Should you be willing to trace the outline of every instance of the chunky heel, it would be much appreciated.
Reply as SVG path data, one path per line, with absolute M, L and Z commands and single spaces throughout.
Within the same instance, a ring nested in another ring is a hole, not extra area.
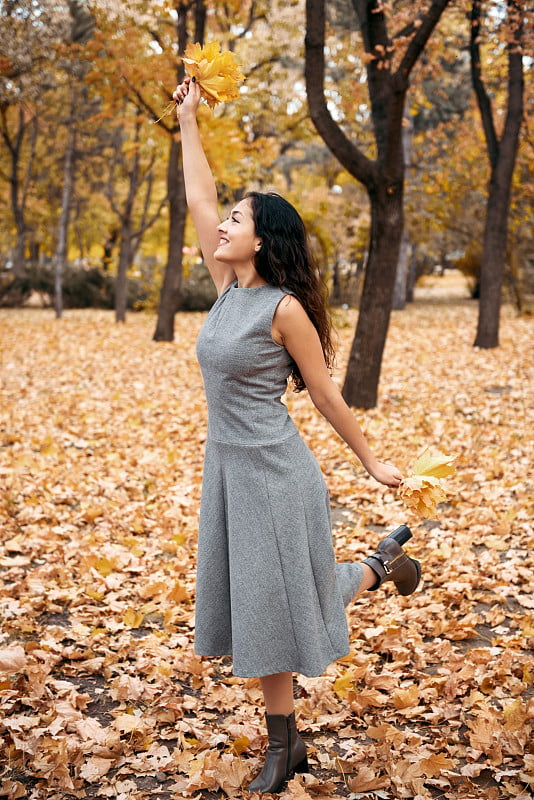
M 394 530 L 387 538 L 395 540 L 398 544 L 402 545 L 411 539 L 413 535 L 411 531 L 407 526 L 403 524 Z
M 307 757 L 306 755 L 293 769 L 294 774 L 295 773 L 308 773 L 309 771 L 309 767 Z

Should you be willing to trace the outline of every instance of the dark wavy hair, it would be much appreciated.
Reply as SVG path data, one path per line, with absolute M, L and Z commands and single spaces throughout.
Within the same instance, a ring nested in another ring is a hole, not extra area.
M 326 288 L 319 274 L 309 243 L 304 223 L 295 208 L 286 200 L 275 192 L 264 193 L 251 191 L 244 197 L 251 200 L 256 235 L 261 238 L 262 244 L 255 257 L 255 267 L 259 275 L 269 283 L 294 294 L 306 311 L 318 333 L 327 366 L 331 370 L 334 360 L 334 350 L 331 338 L 331 321 L 327 306 Z M 307 387 L 297 366 L 294 362 L 291 377 L 296 392 L 300 391 Z

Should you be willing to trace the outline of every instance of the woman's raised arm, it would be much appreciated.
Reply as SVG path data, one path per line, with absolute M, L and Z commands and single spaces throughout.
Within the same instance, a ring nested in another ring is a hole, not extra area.
M 181 132 L 183 167 L 187 204 L 192 216 L 199 240 L 204 259 L 219 294 L 233 279 L 233 272 L 227 265 L 217 261 L 214 257 L 220 235 L 217 229 L 220 221 L 218 210 L 217 191 L 212 172 L 203 149 L 196 116 L 200 98 L 200 88 L 194 80 L 186 78 L 184 82 L 178 87 L 173 96 L 178 104 L 178 116 Z

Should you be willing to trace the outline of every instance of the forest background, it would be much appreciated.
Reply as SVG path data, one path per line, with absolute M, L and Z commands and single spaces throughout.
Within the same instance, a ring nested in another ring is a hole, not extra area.
M 201 261 L 190 225 L 178 236 L 187 219 L 179 181 L 179 134 L 174 114 L 164 115 L 174 86 L 184 74 L 179 57 L 188 41 L 216 39 L 236 53 L 246 75 L 238 102 L 205 113 L 202 120 L 207 151 L 218 180 L 223 205 L 235 202 L 247 187 L 278 190 L 298 205 L 311 233 L 335 303 L 358 304 L 369 247 L 370 211 L 366 190 L 340 164 L 317 133 L 308 112 L 304 71 L 305 2 L 195 2 L 186 3 L 1 3 L 2 31 L 0 105 L 0 196 L 2 200 L 0 262 L 5 303 L 24 301 L 32 288 L 51 301 L 54 294 L 54 268 L 61 264 L 64 300 L 68 306 L 116 302 L 118 319 L 124 319 L 125 305 L 157 309 L 166 265 L 174 269 L 172 310 L 205 307 L 214 299 L 195 269 Z M 393 307 L 402 307 L 420 274 L 455 264 L 467 272 L 477 293 L 490 169 L 483 128 L 470 77 L 470 2 L 440 3 L 445 10 L 413 72 L 404 110 L 405 196 L 405 236 L 400 259 L 409 262 L 408 275 L 396 290 Z M 350 2 L 327 4 L 325 97 L 332 117 L 346 133 L 352 131 L 362 152 L 372 159 L 377 147 L 368 95 L 369 54 L 363 51 L 357 16 Z M 531 82 L 526 80 L 521 115 L 522 130 L 512 184 L 506 259 L 506 284 L 516 305 L 525 308 L 534 289 L 530 229 L 532 218 Z M 483 4 L 483 23 L 478 41 L 488 103 L 492 103 L 496 136 L 501 136 L 507 113 L 509 25 L 502 4 Z M 370 5 L 387 11 L 389 26 L 397 32 L 430 4 Z M 527 14 L 522 51 L 530 67 L 531 28 Z M 8 290 L 14 274 L 28 278 Z M 127 274 L 130 297 L 125 296 Z
M 86 3 L 73 1 L 0 3 L 0 162 L 2 297 L 6 307 L 37 300 L 55 304 L 58 321 L 50 310 L 7 308 L 1 310 L 2 639 L 0 643 L 1 797 L 236 797 L 257 767 L 263 744 L 257 684 L 234 680 L 227 660 L 206 664 L 191 654 L 196 528 L 206 418 L 193 341 L 212 295 L 187 217 L 180 180 L 180 141 L 174 115 L 165 113 L 182 69 L 179 58 L 187 42 L 214 39 L 235 52 L 247 76 L 237 102 L 202 112 L 202 132 L 226 208 L 247 188 L 276 189 L 295 202 L 309 227 L 333 300 L 339 343 L 337 380 L 350 369 L 350 338 L 357 322 L 372 239 L 371 194 L 339 163 L 316 130 L 307 103 L 304 35 L 312 2 Z M 389 54 L 366 55 L 355 9 L 370 8 L 407 42 L 431 7 L 443 12 L 412 71 L 402 123 L 404 237 L 398 248 L 401 280 L 386 297 L 386 324 L 394 307 L 378 408 L 372 397 L 365 425 L 369 437 L 407 471 L 417 452 L 430 443 L 455 453 L 457 470 L 435 520 L 412 519 L 392 492 L 383 493 L 351 463 L 304 396 L 287 398 L 292 412 L 321 463 L 332 495 L 338 553 L 345 558 L 361 557 L 384 531 L 406 517 L 417 534 L 412 552 L 425 563 L 425 584 L 412 602 L 389 596 L 383 608 L 361 602 L 350 611 L 352 655 L 315 682 L 300 678 L 295 686 L 303 731 L 311 744 L 314 776 L 290 782 L 286 797 L 529 798 L 534 784 L 533 721 L 532 466 L 532 196 L 532 81 L 524 81 L 505 234 L 503 330 L 489 353 L 473 346 L 493 162 L 471 83 L 471 57 L 477 44 L 498 145 L 510 116 L 509 68 L 513 31 L 504 10 L 525 9 L 522 67 L 532 66 L 531 23 L 526 4 L 484 3 L 483 31 L 472 41 L 474 2 L 347 3 L 327 4 L 325 97 L 332 119 L 371 161 L 381 154 L 369 98 L 369 73 L 376 79 Z M 434 301 L 451 288 L 451 265 L 465 272 L 474 300 Z M 111 312 L 62 310 L 89 305 L 116 309 Z M 120 326 L 128 307 L 146 311 Z M 431 298 L 421 303 L 422 274 Z
M 532 91 L 523 74 L 532 62 L 532 16 L 523 0 L 508 0 L 507 4 L 462 0 L 387 4 L 376 0 L 231 3 L 84 3 L 73 3 L 2 2 L 0 188 L 5 194 L 0 295 L 6 305 L 18 304 L 36 294 L 53 303 L 59 317 L 65 305 L 114 305 L 118 322 L 125 320 L 127 306 L 158 308 L 155 340 L 173 340 L 175 313 L 180 309 L 207 307 L 214 299 L 187 219 L 177 120 L 169 106 L 172 89 L 185 75 L 180 56 L 189 42 L 216 39 L 235 53 L 247 76 L 236 104 L 225 104 L 214 120 L 206 109 L 204 141 L 219 182 L 222 204 L 235 203 L 247 187 L 279 190 L 297 203 L 311 233 L 334 304 L 358 305 L 360 312 L 342 393 L 351 405 L 368 408 L 376 405 L 381 362 L 392 308 L 403 308 L 420 273 L 456 264 L 468 274 L 480 302 L 476 346 L 497 347 L 503 281 L 520 310 L 530 310 L 534 279 L 529 227 L 532 215 L 532 147 L 527 133 Z

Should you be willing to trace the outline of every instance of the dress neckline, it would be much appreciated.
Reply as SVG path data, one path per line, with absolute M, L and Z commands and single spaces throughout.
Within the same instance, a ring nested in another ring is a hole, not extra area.
M 253 291 L 264 288 L 271 285 L 271 284 L 267 283 L 259 285 L 260 286 L 246 287 L 242 287 L 238 286 L 238 283 L 236 279 L 231 286 L 232 288 L 241 291 Z

